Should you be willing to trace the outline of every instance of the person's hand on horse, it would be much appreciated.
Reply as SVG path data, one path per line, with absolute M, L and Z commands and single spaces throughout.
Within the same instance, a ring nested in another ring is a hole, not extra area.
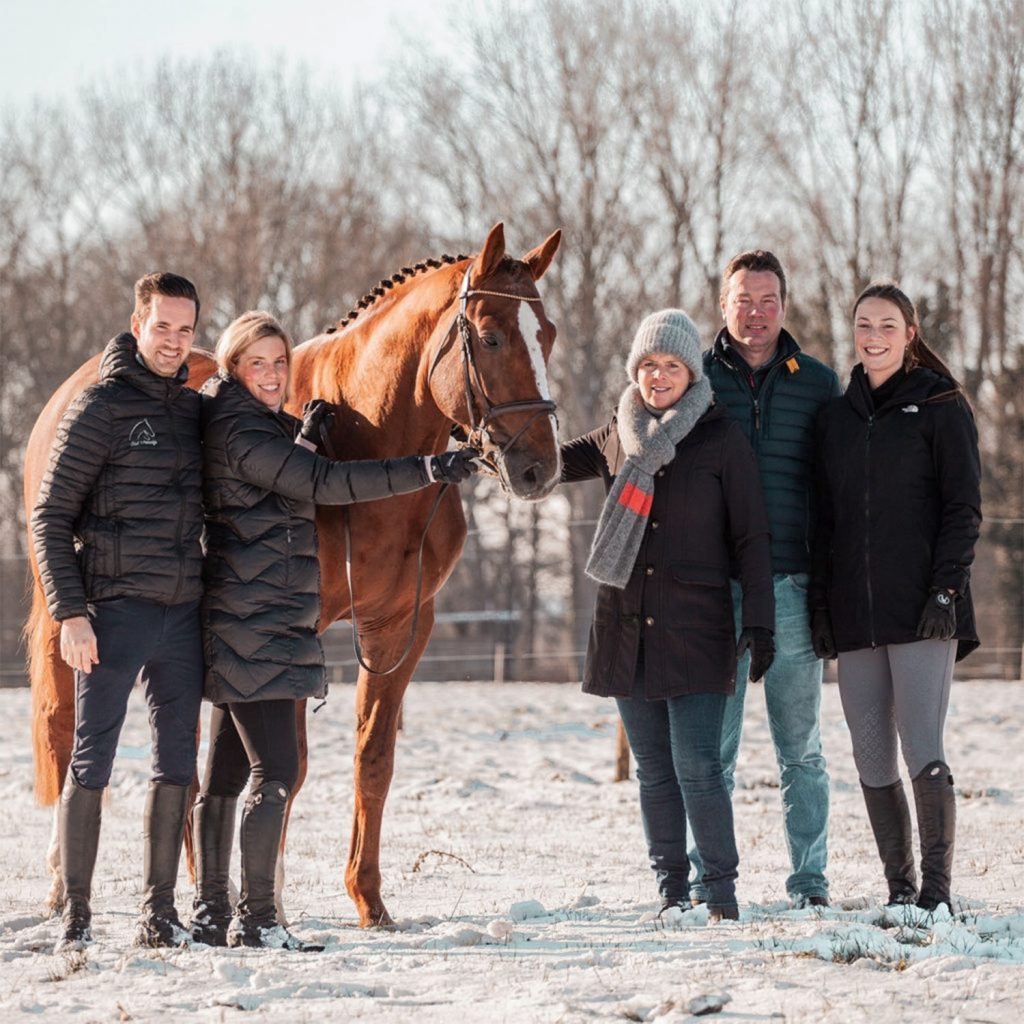
M 919 621 L 916 634 L 922 639 L 939 639 L 945 641 L 952 639 L 956 632 L 957 618 L 956 620 L 955 594 L 941 588 L 936 588 L 931 591 Z
M 830 613 L 825 609 L 813 609 L 811 613 L 810 623 L 812 647 L 816 657 L 825 660 L 831 660 L 838 657 Z
M 62 659 L 74 670 L 88 673 L 94 664 L 99 664 L 97 640 L 89 619 L 85 616 L 75 616 L 62 621 L 60 633 L 60 651 Z
M 446 484 L 458 484 L 479 471 L 476 453 L 465 448 L 452 451 L 447 451 L 429 458 L 430 473 L 435 481 Z
M 325 400 L 317 398 L 306 402 L 303 408 L 303 422 L 298 436 L 316 446 L 320 446 L 322 431 L 333 417 L 333 405 Z
M 751 655 L 749 678 L 751 682 L 760 682 L 773 663 L 775 652 L 775 648 L 773 631 L 764 627 L 747 627 L 742 630 L 737 645 L 737 657 L 741 658 L 749 649 Z

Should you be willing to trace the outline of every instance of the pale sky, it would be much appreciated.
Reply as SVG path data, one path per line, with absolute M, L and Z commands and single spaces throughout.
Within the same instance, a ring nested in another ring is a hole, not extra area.
M 172 0 L 161 8 L 168 13 L 153 17 L 156 6 L 133 0 L 0 0 L 0 105 L 20 107 L 38 95 L 50 100 L 73 96 L 78 87 L 97 77 L 137 74 L 156 59 L 166 55 L 195 57 L 226 47 L 241 49 L 269 62 L 282 54 L 291 60 L 303 60 L 316 71 L 348 81 L 376 77 L 402 37 L 440 36 L 451 4 L 440 0 Z M 475 0 L 462 0 L 463 6 L 477 6 Z

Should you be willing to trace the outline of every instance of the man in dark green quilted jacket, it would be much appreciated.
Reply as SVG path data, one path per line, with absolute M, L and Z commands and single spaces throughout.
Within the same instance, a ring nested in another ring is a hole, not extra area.
M 829 782 L 821 747 L 819 718 L 822 666 L 812 650 L 807 603 L 813 524 L 814 423 L 820 406 L 842 392 L 835 371 L 803 352 L 783 326 L 787 301 L 787 282 L 781 262 L 769 251 L 757 250 L 737 254 L 724 269 L 720 302 L 725 325 L 704 357 L 704 366 L 717 400 L 744 429 L 757 457 L 772 534 L 772 563 L 776 610 L 774 662 L 764 678 L 765 702 L 779 769 L 785 833 L 792 866 L 785 888 L 794 907 L 828 905 L 828 885 L 826 877 Z M 722 762 L 727 783 L 732 789 L 741 733 L 750 655 L 738 665 L 735 695 L 727 701 L 722 737 Z M 707 899 L 700 882 L 701 865 L 693 850 L 696 884 L 692 889 L 695 902 Z M 737 580 L 733 580 L 733 598 L 738 623 L 741 594 Z

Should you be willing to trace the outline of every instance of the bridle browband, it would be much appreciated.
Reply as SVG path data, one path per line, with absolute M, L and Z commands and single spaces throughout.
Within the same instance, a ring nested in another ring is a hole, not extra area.
M 527 302 L 542 302 L 540 297 L 493 290 L 470 288 L 470 278 L 473 267 L 471 262 L 463 276 L 458 297 L 459 308 L 431 364 L 427 377 L 428 385 L 439 362 L 457 333 L 460 339 L 463 386 L 470 427 L 463 440 L 463 445 L 480 453 L 481 461 L 496 473 L 496 466 L 485 453 L 485 434 L 497 452 L 498 458 L 503 457 L 542 414 L 556 416 L 557 404 L 549 399 L 526 399 L 497 403 L 490 399 L 479 370 L 473 348 L 471 327 L 467 312 L 468 301 L 475 296 L 491 296 Z M 491 423 L 505 413 L 523 413 L 532 411 L 533 415 L 507 440 L 499 444 L 489 434 Z M 483 414 L 478 415 L 477 394 Z

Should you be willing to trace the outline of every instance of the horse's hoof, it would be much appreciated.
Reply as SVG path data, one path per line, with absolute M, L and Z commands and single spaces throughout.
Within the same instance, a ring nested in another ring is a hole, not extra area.
M 65 908 L 65 899 L 62 885 L 59 887 L 55 885 L 48 894 L 42 906 L 42 914 L 45 919 L 48 919 L 61 916 Z
M 360 923 L 360 928 L 370 928 L 391 931 L 397 930 L 394 922 L 387 910 L 382 905 L 376 908 L 365 911 L 361 914 Z

